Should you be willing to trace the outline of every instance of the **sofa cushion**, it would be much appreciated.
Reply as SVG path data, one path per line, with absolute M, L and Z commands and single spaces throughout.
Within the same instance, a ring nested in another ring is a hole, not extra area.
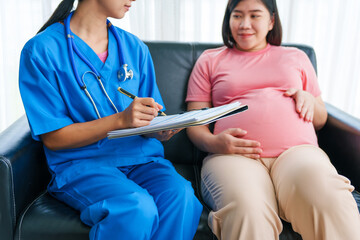
M 66 205 L 53 198 L 46 192 L 44 192 L 25 210 L 19 219 L 15 239 L 30 240 L 46 239 L 47 240 L 87 240 L 90 228 L 82 223 L 80 219 L 79 213 Z M 194 240 L 204 240 L 217 239 L 212 235 L 207 223 L 207 216 L 209 211 L 205 206 Z M 294 233 L 290 224 L 283 221 L 283 231 L 280 236 L 280 240 L 301 240 L 300 234 Z M 357 202 L 360 212 L 360 194 L 354 191 L 353 194 Z
M 79 213 L 68 206 L 50 196 L 48 192 L 44 192 L 33 202 L 24 211 L 19 219 L 16 230 L 15 239 L 19 239 L 33 240 L 37 239 L 56 240 L 89 240 L 89 228 L 81 222 Z

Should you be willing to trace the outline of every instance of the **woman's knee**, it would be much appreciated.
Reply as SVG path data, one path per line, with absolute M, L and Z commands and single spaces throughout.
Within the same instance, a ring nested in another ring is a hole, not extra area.
M 236 199 L 215 212 L 211 212 L 209 216 L 209 223 L 214 232 L 218 237 L 223 236 L 228 236 L 227 239 L 239 239 L 241 234 L 250 237 L 246 239 L 253 239 L 249 236 L 278 236 L 282 230 L 282 224 L 278 214 L 277 208 L 265 201 L 260 201 L 255 199 L 245 198 Z M 266 239 L 263 237 L 258 237 L 255 239 Z
M 278 207 L 275 198 L 267 197 L 260 198 L 255 196 L 250 196 L 252 195 L 247 196 L 247 193 L 243 193 L 242 196 L 235 198 L 234 202 L 236 206 L 235 211 L 241 216 L 255 222 L 260 220 L 264 218 L 265 215 L 269 219 L 278 219 Z
M 278 207 L 276 201 L 275 196 L 265 196 L 260 194 L 253 194 L 251 191 L 247 192 L 234 192 L 231 196 L 227 195 L 224 200 L 224 203 L 220 204 L 214 211 L 214 216 L 218 219 L 220 219 L 225 222 L 246 222 L 252 225 L 256 225 L 262 223 L 264 226 L 269 223 L 273 226 L 274 222 L 277 226 L 280 222 L 278 215 Z
M 297 178 L 293 183 L 294 194 L 293 198 L 299 199 L 298 201 L 302 200 L 303 204 L 314 207 L 318 209 L 328 210 L 332 210 L 336 209 L 340 205 L 343 198 L 346 194 L 350 195 L 353 188 L 349 183 L 348 179 L 336 173 L 329 173 L 325 171 L 317 171 L 308 169 L 308 172 L 301 177 Z
M 289 206 L 296 204 L 297 208 L 303 205 L 303 209 L 316 209 L 321 212 L 336 211 L 341 204 L 344 198 L 346 199 L 353 189 L 348 179 L 338 174 L 333 168 L 322 163 L 316 163 L 315 161 L 313 165 L 304 165 L 298 168 L 297 173 L 289 175 L 286 180 L 287 180 L 286 186 L 281 189 L 282 190 L 279 194 L 279 201 L 283 209 L 289 209 Z

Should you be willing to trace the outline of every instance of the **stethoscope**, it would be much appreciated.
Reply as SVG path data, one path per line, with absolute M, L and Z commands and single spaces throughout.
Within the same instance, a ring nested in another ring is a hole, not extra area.
M 89 73 L 95 76 L 99 83 L 103 92 L 109 101 L 117 114 L 118 110 L 107 93 L 101 80 L 101 76 L 95 68 L 81 53 L 76 46 L 74 41 L 74 37 L 71 33 L 70 28 L 70 22 L 73 12 L 64 20 L 65 32 L 67 39 L 68 48 L 70 60 L 75 77 L 80 87 L 85 93 L 90 100 L 97 114 L 98 118 L 101 118 L 101 116 L 92 97 L 90 93 L 87 89 L 84 79 L 85 75 Z M 119 36 L 117 31 L 114 27 L 108 19 L 107 24 L 115 38 L 117 42 L 119 52 L 120 62 L 121 67 L 117 74 L 119 81 L 125 81 L 133 78 L 133 71 L 127 69 L 129 65 L 125 64 L 123 53 L 121 50 L 121 44 Z M 74 51 L 80 59 L 86 63 L 91 70 L 84 73 L 81 79 L 76 67 L 74 56 Z

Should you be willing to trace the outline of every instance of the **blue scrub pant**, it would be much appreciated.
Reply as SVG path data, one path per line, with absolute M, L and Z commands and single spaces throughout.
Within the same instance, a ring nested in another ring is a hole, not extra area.
M 123 239 L 130 240 L 157 239 L 188 240 L 193 239 L 197 228 L 202 210 L 202 206 L 194 194 L 191 184 L 177 173 L 169 161 L 165 160 L 161 162 L 154 162 L 122 168 L 103 167 L 87 171 L 75 177 L 71 182 L 60 189 L 56 189 L 55 184 L 49 186 L 49 190 L 53 196 L 80 211 L 81 220 L 91 227 L 90 240 L 107 240 L 111 239 L 118 240 Z

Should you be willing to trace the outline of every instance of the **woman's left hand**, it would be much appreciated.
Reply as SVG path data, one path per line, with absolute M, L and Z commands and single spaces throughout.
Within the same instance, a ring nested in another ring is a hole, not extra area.
M 176 134 L 182 130 L 183 129 L 175 129 L 171 130 L 167 130 L 154 133 L 153 133 L 142 135 L 149 138 L 155 138 L 160 141 L 166 141 L 173 137 Z
M 315 109 L 316 99 L 311 93 L 301 90 L 293 88 L 289 88 L 284 94 L 286 96 L 290 97 L 294 99 L 295 103 L 296 112 L 298 112 L 301 118 L 308 122 L 312 122 L 314 118 L 314 113 Z

